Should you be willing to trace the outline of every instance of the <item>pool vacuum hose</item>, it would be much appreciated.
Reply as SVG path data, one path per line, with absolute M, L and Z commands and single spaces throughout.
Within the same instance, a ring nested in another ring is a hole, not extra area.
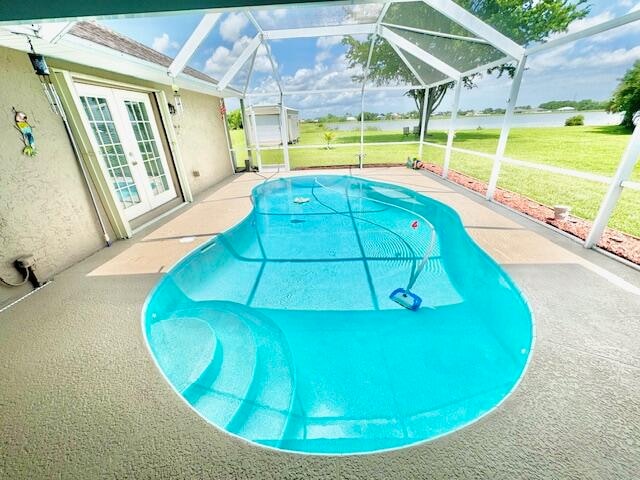
M 403 210 L 422 219 L 431 229 L 431 237 L 430 242 L 420 263 L 416 269 L 412 272 L 406 288 L 401 287 L 396 289 L 390 294 L 389 298 L 400 305 L 410 310 L 415 311 L 420 308 L 422 301 L 420 297 L 411 291 L 419 276 L 428 262 L 432 251 L 435 245 L 435 229 L 431 223 L 424 217 L 406 208 L 379 200 L 371 198 L 356 196 L 368 200 L 389 206 L 395 208 Z M 319 186 L 328 190 L 338 191 L 337 189 L 333 189 L 320 183 L 316 176 L 315 181 Z

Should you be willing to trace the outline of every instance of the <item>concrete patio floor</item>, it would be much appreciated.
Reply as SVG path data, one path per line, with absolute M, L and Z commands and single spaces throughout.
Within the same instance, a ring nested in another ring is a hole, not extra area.
M 468 231 L 484 249 L 506 269 L 528 298 L 536 320 L 537 338 L 529 368 L 520 386 L 500 407 L 473 425 L 435 441 L 382 454 L 342 457 L 297 455 L 259 448 L 232 437 L 206 423 L 176 395 L 157 370 L 144 343 L 139 317 L 145 297 L 164 272 L 189 250 L 240 221 L 250 210 L 249 191 L 265 178 L 254 174 L 239 174 L 212 189 L 197 200 L 126 241 L 119 242 L 57 275 L 52 283 L 0 315 L 0 478 L 137 478 L 292 479 L 341 478 L 358 479 L 487 478 L 638 479 L 640 467 L 640 273 L 514 213 L 432 175 L 400 168 L 375 168 L 351 173 L 407 186 L 450 205 L 459 212 Z M 192 243 L 180 243 L 181 237 L 194 236 Z M 321 170 L 322 174 L 350 172 Z M 319 172 L 307 171 L 296 174 L 314 175 Z

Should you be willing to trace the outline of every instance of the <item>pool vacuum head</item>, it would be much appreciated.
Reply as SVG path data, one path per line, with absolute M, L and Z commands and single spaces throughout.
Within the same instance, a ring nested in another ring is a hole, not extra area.
M 418 310 L 421 304 L 422 300 L 419 296 L 411 292 L 407 289 L 402 288 L 398 288 L 391 293 L 389 298 L 400 305 L 410 310 L 414 311 Z

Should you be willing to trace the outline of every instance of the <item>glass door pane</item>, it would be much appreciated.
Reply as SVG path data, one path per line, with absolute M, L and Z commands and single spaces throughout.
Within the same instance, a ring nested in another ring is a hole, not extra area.
M 103 164 L 108 174 L 108 178 L 122 206 L 125 210 L 141 203 L 141 198 L 125 154 L 123 146 L 106 99 L 96 96 L 80 96 L 81 102 L 102 157 Z
M 158 195 L 169 190 L 169 180 L 161 158 L 156 139 L 154 135 L 149 116 L 145 103 L 140 101 L 125 100 L 125 104 L 129 118 L 142 159 L 149 182 L 149 186 L 154 196 Z

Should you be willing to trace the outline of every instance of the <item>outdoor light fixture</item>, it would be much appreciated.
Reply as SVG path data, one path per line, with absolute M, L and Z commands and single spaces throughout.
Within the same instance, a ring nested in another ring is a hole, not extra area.
M 183 113 L 183 106 L 181 98 L 180 93 L 179 87 L 175 84 L 172 84 L 172 88 L 174 96 L 173 98 L 174 100 L 174 107 L 175 111 L 178 115 L 182 115 Z

